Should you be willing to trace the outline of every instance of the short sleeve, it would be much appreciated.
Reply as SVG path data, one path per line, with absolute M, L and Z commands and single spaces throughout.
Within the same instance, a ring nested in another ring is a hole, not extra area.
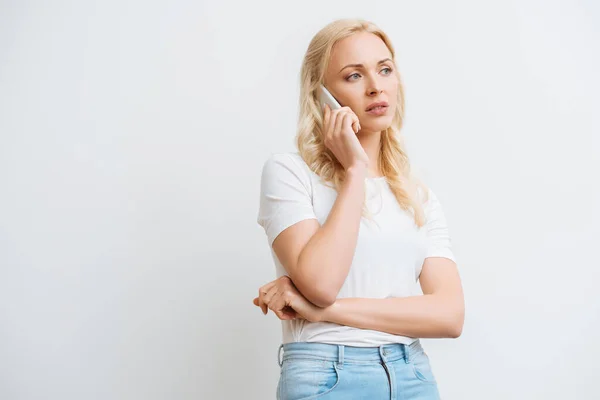
M 452 244 L 446 219 L 439 200 L 433 191 L 429 188 L 429 197 L 424 208 L 426 219 L 425 229 L 427 241 L 425 258 L 430 257 L 444 257 L 456 262 L 452 247 Z
M 287 228 L 305 219 L 317 219 L 313 208 L 310 190 L 311 186 L 308 174 L 293 158 L 291 154 L 285 153 L 272 154 L 263 166 L 260 187 L 260 200 L 257 221 L 259 225 L 263 227 L 267 236 L 269 245 L 272 246 L 273 242 L 280 233 Z

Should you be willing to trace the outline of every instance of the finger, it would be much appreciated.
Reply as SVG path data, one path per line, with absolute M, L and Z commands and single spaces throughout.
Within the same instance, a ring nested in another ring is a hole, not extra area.
M 259 288 L 258 304 L 257 305 L 261 307 L 264 315 L 267 311 L 267 307 L 264 303 L 264 298 L 271 288 L 273 288 L 276 284 L 277 280 L 275 280 Z
M 327 123 L 326 127 L 325 134 L 331 138 L 335 124 L 337 114 L 337 110 L 329 113 L 328 123 Z
M 266 305 L 264 302 L 264 296 L 267 294 L 261 292 L 259 295 L 258 299 L 257 297 L 257 303 L 256 305 L 260 307 L 262 312 L 263 312 L 264 315 L 266 312 Z
M 345 131 L 352 129 L 353 119 L 351 113 L 346 113 L 343 118 L 342 121 L 342 129 Z
M 269 289 L 269 290 L 263 297 L 263 301 L 265 304 L 269 304 L 273 297 L 278 293 L 279 289 L 277 286 L 273 286 L 273 287 Z
M 263 314 L 267 313 L 266 312 L 265 308 L 266 306 L 260 298 L 258 301 L 257 307 L 258 306 L 260 307 Z
M 296 318 L 298 314 L 293 308 L 289 306 L 285 300 L 285 293 L 278 293 L 272 300 L 271 304 L 272 304 L 271 308 L 278 318 L 282 320 L 292 320 Z
M 259 299 L 259 303 L 258 305 L 263 313 L 264 314 L 268 313 L 267 312 L 268 305 L 262 300 L 264 299 Z
M 337 135 L 341 138 L 348 129 L 352 129 L 351 124 L 351 117 L 350 113 L 345 113 L 344 115 L 340 117 L 339 125 L 339 129 L 338 127 L 336 127 L 336 131 Z
M 260 287 L 258 291 L 259 291 L 259 295 L 262 294 L 264 295 L 265 294 L 277 283 L 277 280 L 274 280 Z
M 296 312 L 292 308 L 288 306 L 287 296 L 286 296 L 285 292 L 280 292 L 272 299 L 270 307 L 277 316 L 282 320 L 287 319 L 294 319 Z
M 258 297 L 253 299 L 253 304 L 257 306 L 259 305 L 259 299 Z
M 360 121 L 357 115 L 353 112 L 352 113 L 352 114 L 355 120 L 355 122 L 357 125 L 357 129 L 360 130 L 361 130 L 361 126 Z
M 272 298 L 276 295 L 278 291 L 278 287 L 277 286 L 273 286 L 262 299 L 263 305 L 262 309 L 264 314 L 267 314 L 270 302 L 271 302 Z
M 283 299 L 282 293 L 277 292 L 273 297 L 272 297 L 270 302 L 269 303 L 269 309 L 271 309 L 278 318 L 282 319 L 282 310 L 285 305 L 285 301 Z
M 337 138 L 339 135 L 341 131 L 343 125 L 343 121 L 345 116 L 348 112 L 341 111 L 337 113 L 336 114 L 336 118 L 335 125 L 333 131 L 333 138 Z
M 360 122 L 358 118 L 354 112 L 351 112 L 352 120 L 353 121 L 352 124 L 353 129 L 357 134 L 360 129 L 361 129 Z
M 352 127 L 355 132 L 356 133 L 360 128 L 360 124 L 359 120 L 357 116 L 351 108 L 347 106 L 345 106 L 340 109 L 340 111 L 344 111 L 346 112 L 351 116 L 352 120 Z

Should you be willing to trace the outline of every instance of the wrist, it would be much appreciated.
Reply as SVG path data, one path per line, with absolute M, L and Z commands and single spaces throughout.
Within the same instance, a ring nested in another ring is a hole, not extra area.
M 354 164 L 353 164 L 347 168 L 346 173 L 347 176 L 351 178 L 355 177 L 358 179 L 363 179 L 367 177 L 367 173 L 368 169 L 367 165 L 364 163 L 359 162 Z
M 337 315 L 339 308 L 340 304 L 338 300 L 337 299 L 334 303 L 327 307 L 323 308 L 320 317 L 320 322 L 333 322 L 336 320 L 335 316 Z

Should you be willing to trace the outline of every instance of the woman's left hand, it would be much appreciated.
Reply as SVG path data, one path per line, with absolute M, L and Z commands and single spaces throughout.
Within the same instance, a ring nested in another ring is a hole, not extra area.
M 324 309 L 314 305 L 305 298 L 298 290 L 288 276 L 283 276 L 262 286 L 259 290 L 259 296 L 253 300 L 255 305 L 260 307 L 265 315 L 270 308 L 280 320 L 305 319 L 311 322 L 318 322 L 322 320 Z

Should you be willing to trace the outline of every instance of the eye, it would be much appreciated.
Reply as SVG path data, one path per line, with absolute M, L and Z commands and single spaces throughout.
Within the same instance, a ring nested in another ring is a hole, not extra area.
M 391 74 L 392 70 L 391 68 L 387 67 L 381 70 L 383 71 L 387 70 L 388 71 L 390 71 L 385 74 L 387 75 Z
M 360 76 L 359 75 L 358 73 L 354 73 L 350 75 L 345 79 L 347 80 L 351 80 L 350 78 L 356 75 L 356 76 Z

